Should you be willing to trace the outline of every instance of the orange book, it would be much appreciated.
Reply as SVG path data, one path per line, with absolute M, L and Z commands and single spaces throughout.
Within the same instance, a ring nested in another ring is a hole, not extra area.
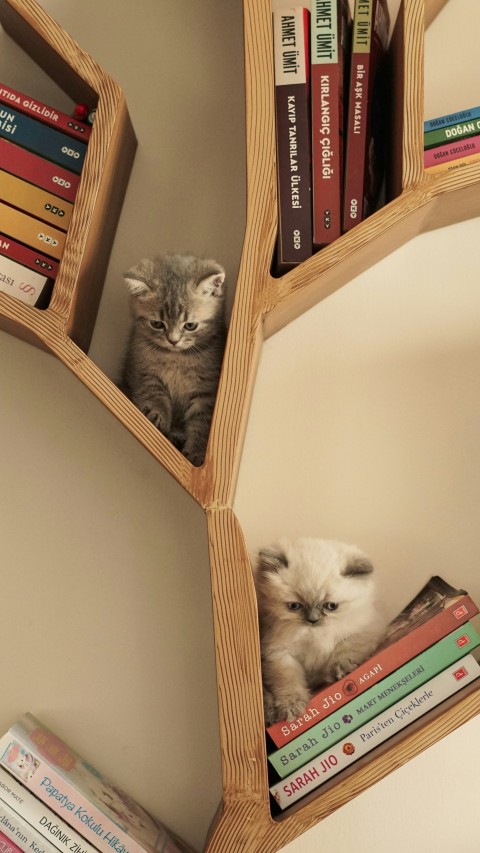
M 9 236 L 59 260 L 62 254 L 66 237 L 66 233 L 47 224 L 0 201 L 0 230 Z
M 66 231 L 70 222 L 73 210 L 73 204 L 23 180 L 0 169 L 0 199 L 5 202 L 51 224 L 60 229 Z

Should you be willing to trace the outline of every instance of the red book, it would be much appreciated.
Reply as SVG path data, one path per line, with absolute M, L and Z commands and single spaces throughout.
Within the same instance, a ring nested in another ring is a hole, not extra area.
M 341 236 L 343 187 L 344 113 L 344 92 L 346 96 L 346 63 L 350 46 L 351 18 L 348 0 L 313 0 L 311 7 L 311 103 L 312 125 L 312 176 L 313 198 L 313 242 L 315 247 L 323 247 Z
M 463 590 L 455 590 L 438 577 L 434 577 L 390 624 L 385 642 L 373 656 L 341 680 L 324 688 L 312 697 L 303 715 L 292 721 L 279 721 L 266 729 L 268 735 L 278 748 L 283 746 L 348 702 L 355 696 L 360 694 L 466 622 L 479 612 L 479 608 Z
M 29 96 L 17 91 L 11 87 L 5 84 L 0 84 L 0 103 L 7 104 L 13 106 L 20 111 L 28 115 L 62 131 L 75 138 L 87 141 L 91 133 L 92 128 L 91 125 L 84 123 L 73 117 L 65 114 Z
M 343 230 L 347 231 L 371 214 L 374 210 L 380 188 L 383 171 L 383 121 L 387 105 L 383 92 L 385 82 L 384 57 L 387 46 L 390 20 L 386 0 L 356 0 L 354 9 L 346 135 L 343 224 Z
M 22 265 L 47 276 L 51 279 L 55 279 L 58 273 L 59 265 L 58 261 L 28 247 L 5 235 L 0 232 L 0 254 Z
M 280 273 L 285 271 L 312 255 L 311 133 L 310 128 L 310 80 L 309 11 L 301 6 L 291 7 L 286 2 L 286 7 L 273 12 L 277 163 L 279 227 L 277 245 L 277 262 Z
M 70 172 L 62 167 L 39 156 L 4 139 L 0 138 L 0 168 L 73 203 L 76 195 L 80 179 L 80 175 Z

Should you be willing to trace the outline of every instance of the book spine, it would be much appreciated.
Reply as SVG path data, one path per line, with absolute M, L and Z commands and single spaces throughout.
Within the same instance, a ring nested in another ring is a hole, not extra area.
M 270 792 L 278 807 L 283 810 L 322 785 L 344 769 L 408 726 L 480 676 L 480 666 L 472 655 L 467 655 L 427 682 L 423 687 L 412 692 L 402 700 L 361 728 L 349 735 L 334 747 L 318 756 L 313 762 L 308 762 L 298 771 L 270 788 Z
M 61 816 L 76 832 L 96 847 L 98 851 L 108 853 L 144 853 L 152 848 L 140 843 L 115 823 L 93 803 L 64 778 L 48 763 L 44 760 L 38 751 L 33 751 L 30 745 L 8 732 L 0 740 L 0 764 L 9 770 L 9 756 L 17 756 L 19 751 L 23 749 L 32 755 L 37 765 L 34 773 L 22 779 L 24 785 L 56 814 Z
M 436 130 L 429 131 L 424 133 L 424 148 L 427 149 L 439 146 L 457 139 L 461 139 L 480 134 L 480 119 L 477 119 L 444 127 Z
M 62 230 L 67 231 L 73 213 L 73 204 L 62 199 L 7 172 L 0 169 L 0 199 L 10 205 L 20 209 L 44 221 L 54 225 Z
M 480 119 L 480 107 L 474 107 L 476 108 L 469 109 L 452 114 L 448 114 L 434 119 L 424 121 L 424 132 L 428 132 L 442 127 L 448 126 L 462 122 L 476 119 Z
M 331 243 L 341 235 L 341 207 L 343 172 L 343 116 L 345 51 L 349 17 L 349 6 L 342 0 L 313 0 L 311 15 L 311 104 L 312 126 L 312 177 L 313 199 L 313 244 L 318 247 Z
M 56 849 L 73 853 L 99 853 L 96 849 L 87 842 L 57 815 L 52 812 L 36 797 L 2 767 L 0 767 L 0 806 L 8 807 L 13 814 L 31 828 L 32 832 L 41 837 L 47 842 L 49 849 Z
M 56 278 L 59 268 L 59 263 L 54 259 L 35 251 L 24 245 L 8 237 L 0 232 L 0 255 L 8 258 L 30 269 L 47 276 L 52 279 Z
M 86 143 L 72 138 L 61 132 L 25 115 L 10 107 L 6 108 L 0 105 L 0 137 L 7 139 L 80 175 L 87 148 Z
M 7 824 L 6 829 L 7 835 L 0 830 L 0 853 L 25 853 L 9 836 L 9 824 L 8 817 L 2 818 L 1 817 L 1 823 Z M 46 853 L 46 851 L 39 851 L 39 853 Z
M 33 98 L 19 92 L 3 83 L 0 87 L 0 102 L 14 107 L 23 113 L 48 125 L 64 132 L 68 135 L 86 142 L 89 138 L 92 130 L 91 126 L 74 118 L 52 108 Z
M 468 621 L 479 612 L 478 607 L 468 595 L 462 597 L 453 605 L 432 616 L 429 620 L 388 646 L 380 650 L 345 678 L 324 688 L 311 699 L 304 714 L 293 721 L 280 721 L 267 728 L 267 733 L 276 746 L 281 747 L 327 717 L 335 710 L 342 707 L 354 697 L 362 694 L 401 666 Z
M 50 255 L 57 260 L 61 258 L 67 234 L 23 212 L 17 210 L 5 204 L 0 201 L 0 230 L 13 238 L 25 243 L 32 248 Z
M 332 746 L 353 731 L 376 716 L 407 695 L 413 689 L 417 689 L 439 672 L 477 647 L 480 643 L 480 636 L 470 623 L 446 637 L 380 682 L 378 686 L 371 688 L 361 697 L 357 697 L 348 703 L 341 709 L 333 713 L 323 722 L 312 727 L 307 734 L 301 735 L 289 744 L 269 755 L 268 760 L 278 774 L 282 778 L 305 764 L 305 759 L 312 759 Z
M 480 152 L 469 156 L 456 158 L 455 160 L 444 163 L 438 163 L 437 165 L 428 167 L 428 175 L 440 172 L 450 172 L 456 169 L 471 165 L 480 162 Z
M 278 208 L 279 213 L 278 262 L 280 267 L 297 264 L 311 256 L 313 250 L 312 235 L 311 160 L 309 78 L 309 11 L 302 6 L 273 12 L 275 91 L 277 152 Z
M 45 297 L 45 291 L 49 291 L 52 285 L 47 277 L 19 264 L 4 256 L 0 256 L 0 291 L 8 294 L 34 307 L 39 303 L 43 304 Z
M 459 158 L 480 153 L 480 134 L 467 139 L 449 143 L 424 151 L 424 167 L 427 168 L 443 163 L 447 163 Z
M 12 142 L 0 138 L 0 168 L 48 191 L 70 202 L 74 201 L 78 188 L 80 176 L 39 156 L 20 147 Z

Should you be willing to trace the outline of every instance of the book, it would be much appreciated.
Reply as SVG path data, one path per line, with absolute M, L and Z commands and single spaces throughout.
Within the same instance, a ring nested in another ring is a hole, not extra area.
M 275 100 L 277 162 L 278 207 L 279 223 L 277 243 L 277 264 L 280 271 L 284 271 L 311 256 L 313 250 L 312 233 L 311 152 L 310 117 L 310 87 L 309 10 L 301 6 L 287 7 L 280 9 L 274 8 L 273 13 Z
M 3 83 L 0 86 L 0 102 L 14 107 L 23 113 L 43 122 L 48 125 L 58 129 L 73 137 L 87 141 L 90 136 L 92 128 L 91 125 L 85 123 L 72 116 L 69 116 L 27 95 L 22 93 Z
M 4 256 L 0 255 L 0 291 L 8 294 L 30 305 L 43 308 L 47 305 L 54 285 L 49 278 Z
M 10 813 L 9 822 L 16 823 L 23 836 L 21 842 L 30 849 L 30 844 L 23 839 L 28 836 L 28 840 L 35 838 L 38 846 L 42 845 L 51 853 L 56 849 L 73 853 L 99 853 L 96 849 L 77 833 L 59 816 L 54 813 L 9 773 L 0 766 L 0 815 L 8 809 Z
M 70 202 L 74 202 L 80 179 L 80 175 L 71 172 L 41 157 L 18 146 L 14 143 L 0 138 L 0 168 L 52 193 Z
M 46 804 L 101 853 L 151 853 L 157 851 L 164 853 L 185 853 L 190 848 L 153 818 L 140 805 L 108 780 L 30 713 L 25 713 L 0 739 L 0 764 L 23 783 L 25 787 Z
M 329 716 L 331 712 L 343 706 L 353 697 L 361 694 L 417 655 L 469 620 L 479 612 L 479 608 L 465 591 L 454 588 L 438 576 L 433 576 L 416 595 L 389 624 L 384 641 L 370 658 L 344 678 L 323 688 L 312 697 L 303 715 L 292 721 L 279 721 L 266 729 L 268 737 L 278 748 L 297 737 L 301 731 L 306 731 L 314 725 Z
M 24 245 L 0 232 L 0 254 L 11 259 L 28 268 L 48 276 L 51 279 L 55 279 L 58 273 L 59 267 L 59 262 L 47 256 Z
M 439 146 L 454 140 L 461 139 L 480 134 L 480 119 L 475 119 L 428 131 L 424 133 L 424 148 L 427 149 Z
M 450 172 L 454 170 L 475 164 L 480 162 L 480 152 L 478 152 L 469 156 L 459 157 L 454 160 L 447 162 L 441 162 L 434 166 L 428 167 L 428 174 L 430 175 L 439 172 Z
M 316 789 L 363 756 L 367 754 L 436 707 L 442 702 L 462 689 L 480 676 L 480 667 L 473 654 L 469 654 L 447 668 L 418 689 L 411 692 L 402 700 L 394 705 L 326 751 L 283 780 L 271 786 L 272 808 L 283 810 Z
M 390 21 L 387 0 L 355 0 L 353 23 L 346 130 L 343 220 L 343 230 L 347 231 L 371 214 L 374 210 L 383 176 L 384 160 L 383 151 L 387 102 L 384 94 L 385 78 L 383 61 L 387 47 Z
M 480 636 L 471 623 L 467 623 L 420 654 L 369 689 L 361 696 L 357 696 L 340 709 L 331 713 L 327 719 L 317 724 L 285 746 L 268 755 L 268 761 L 281 779 L 321 753 L 333 746 L 360 726 L 368 722 L 405 696 L 414 689 L 420 687 L 441 671 L 480 645 Z
M 80 174 L 84 161 L 87 148 L 87 143 L 68 136 L 61 131 L 50 127 L 10 106 L 6 107 L 0 106 L 0 137 L 10 140 L 23 147 L 76 173 Z
M 350 48 L 351 18 L 348 0 L 313 0 L 311 7 L 311 99 L 312 155 L 313 231 L 313 247 L 322 247 L 332 242 L 341 235 L 343 184 L 344 106 L 346 99 L 346 58 Z
M 443 163 L 449 163 L 456 159 L 480 154 L 480 133 L 466 139 L 452 142 L 430 149 L 424 151 L 424 165 L 425 169 Z
M 0 169 L 0 199 L 6 203 L 28 213 L 37 218 L 54 225 L 62 230 L 67 231 L 73 213 L 73 204 L 9 173 Z
M 51 256 L 57 260 L 61 259 L 66 237 L 66 233 L 23 212 L 9 206 L 0 201 L 0 231 L 10 237 L 26 244 L 31 247 Z
M 424 123 L 424 131 L 425 133 L 439 128 L 475 119 L 480 119 L 480 107 L 475 107 L 454 113 L 427 120 Z
M 0 853 L 25 853 L 18 845 L 0 830 Z M 44 853 L 44 851 L 39 850 L 39 853 Z

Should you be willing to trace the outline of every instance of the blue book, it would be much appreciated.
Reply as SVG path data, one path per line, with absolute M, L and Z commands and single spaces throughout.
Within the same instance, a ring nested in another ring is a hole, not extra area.
M 474 108 L 468 109 L 429 120 L 424 122 L 424 132 L 428 132 L 439 128 L 480 118 L 480 107 L 476 107 Z
M 80 174 L 83 164 L 87 148 L 86 142 L 75 139 L 60 131 L 30 117 L 9 106 L 0 105 L 0 136 L 13 142 L 18 145 L 74 172 Z

